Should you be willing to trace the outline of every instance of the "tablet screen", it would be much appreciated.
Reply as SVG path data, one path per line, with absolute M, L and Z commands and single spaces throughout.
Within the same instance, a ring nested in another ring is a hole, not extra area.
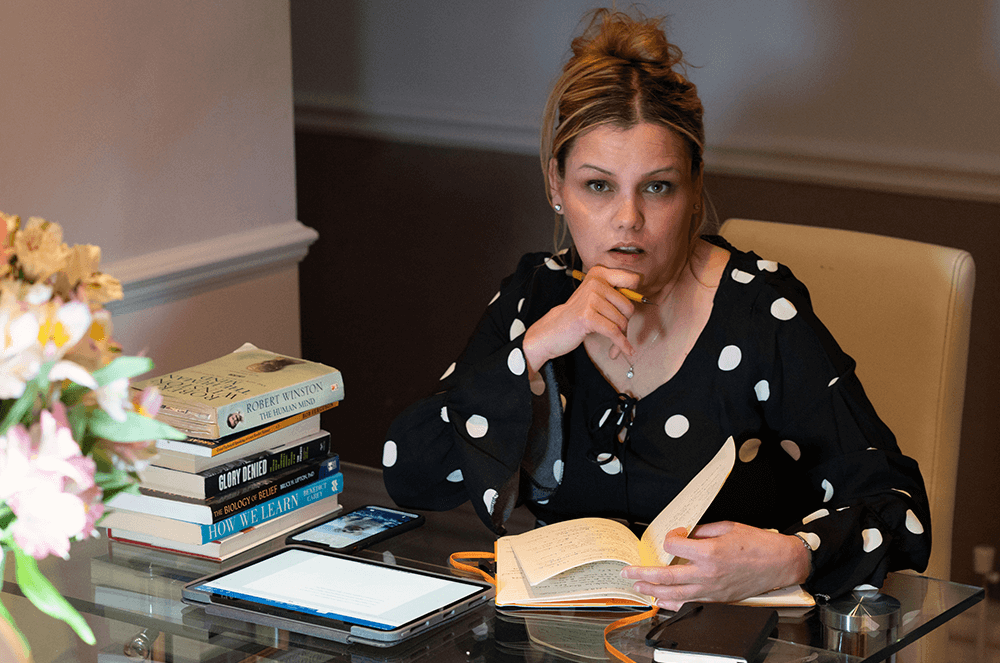
M 382 630 L 391 630 L 436 613 L 443 608 L 484 590 L 482 586 L 457 579 L 424 574 L 416 571 L 379 565 L 358 560 L 297 549 L 289 549 L 192 587 L 225 597 L 240 599 L 299 613 L 338 620 Z

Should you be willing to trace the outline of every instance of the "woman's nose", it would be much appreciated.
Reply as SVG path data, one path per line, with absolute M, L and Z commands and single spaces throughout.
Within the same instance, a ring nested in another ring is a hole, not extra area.
M 615 220 L 616 228 L 628 230 L 638 230 L 642 227 L 644 220 L 637 196 L 626 196 L 616 213 Z

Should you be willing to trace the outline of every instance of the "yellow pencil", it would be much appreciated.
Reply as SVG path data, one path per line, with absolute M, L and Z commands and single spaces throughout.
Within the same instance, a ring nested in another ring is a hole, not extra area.
M 632 290 L 625 288 L 614 288 L 627 298 L 638 303 L 652 303 L 646 297 Z M 576 280 L 581 281 L 585 278 L 586 274 L 578 270 L 571 270 L 570 275 Z

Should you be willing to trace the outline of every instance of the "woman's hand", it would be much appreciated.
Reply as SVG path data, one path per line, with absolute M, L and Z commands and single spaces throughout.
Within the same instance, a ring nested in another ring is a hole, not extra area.
M 633 288 L 639 287 L 641 276 L 633 272 L 594 266 L 566 303 L 552 308 L 547 314 L 529 327 L 525 334 L 522 345 L 529 369 L 529 375 L 533 377 L 546 361 L 569 353 L 581 344 L 586 336 L 596 333 L 610 339 L 612 346 L 612 359 L 622 352 L 629 356 L 633 356 L 633 348 L 627 337 L 627 324 L 635 309 L 631 301 L 614 288 Z
M 661 608 L 676 610 L 687 601 L 731 602 L 757 595 L 776 588 L 805 582 L 810 572 L 810 556 L 799 538 L 728 521 L 696 526 L 689 539 L 685 537 L 683 529 L 674 530 L 665 537 L 663 549 L 689 563 L 662 567 L 627 567 L 621 572 L 624 577 L 638 580 L 633 587 L 641 594 L 653 596 Z

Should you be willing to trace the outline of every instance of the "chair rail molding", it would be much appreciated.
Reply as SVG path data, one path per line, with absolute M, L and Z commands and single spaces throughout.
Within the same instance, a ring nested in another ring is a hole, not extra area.
M 369 100 L 353 96 L 295 91 L 295 127 L 311 130 L 365 136 L 409 143 L 490 149 L 498 151 L 536 155 L 539 149 L 540 126 L 536 117 L 525 109 L 509 109 L 502 115 L 453 106 L 437 107 L 409 102 L 405 100 Z
M 255 228 L 243 233 L 230 234 L 108 263 L 102 266 L 102 271 L 116 277 L 123 285 L 125 299 L 105 305 L 112 314 L 124 314 L 183 299 L 208 290 L 239 282 L 298 264 L 307 255 L 309 247 L 319 236 L 318 232 L 296 220 Z
M 802 137 L 756 137 L 750 140 L 736 136 L 711 142 L 704 157 L 709 172 L 800 182 L 806 182 L 907 194 L 995 203 L 1000 202 L 1000 158 L 990 155 L 940 154 L 922 150 L 895 149 L 891 146 L 839 143 Z M 508 109 L 502 114 L 460 108 L 413 104 L 402 100 L 371 100 L 356 96 L 296 91 L 295 96 L 295 124 L 298 129 L 363 136 L 408 143 L 494 150 L 535 156 L 538 151 L 540 128 L 538 114 L 522 109 Z

